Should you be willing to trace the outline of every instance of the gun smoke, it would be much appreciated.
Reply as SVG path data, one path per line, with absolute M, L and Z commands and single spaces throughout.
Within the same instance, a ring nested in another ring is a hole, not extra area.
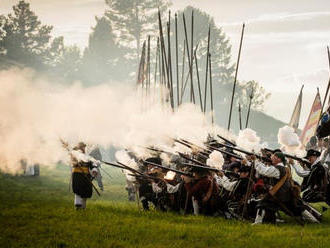
M 0 150 L 0 170 L 11 173 L 18 173 L 20 169 L 20 160 L 25 159 L 29 163 L 38 163 L 42 165 L 51 165 L 66 159 L 67 155 L 59 140 L 61 138 L 73 145 L 80 141 L 90 144 L 97 144 L 105 148 L 113 146 L 119 149 L 126 148 L 137 153 L 142 157 L 146 157 L 148 152 L 144 147 L 156 145 L 173 149 L 173 138 L 184 138 L 201 145 L 207 138 L 208 134 L 215 132 L 226 137 L 230 136 L 228 132 L 217 126 L 212 126 L 208 120 L 208 116 L 203 115 L 197 106 L 190 104 L 184 104 L 174 112 L 160 103 L 159 97 L 151 97 L 143 103 L 141 95 L 137 92 L 133 86 L 124 86 L 117 83 L 102 84 L 91 87 L 84 87 L 78 82 L 71 85 L 62 85 L 43 77 L 28 69 L 13 69 L 0 72 L 2 89 L 0 93 L 0 135 L 2 142 Z M 177 144 L 175 148 L 181 148 Z

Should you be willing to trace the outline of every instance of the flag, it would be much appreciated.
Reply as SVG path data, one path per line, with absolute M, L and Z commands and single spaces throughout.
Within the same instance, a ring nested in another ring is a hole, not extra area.
M 296 131 L 298 129 L 300 116 L 301 112 L 302 100 L 302 92 L 304 85 L 301 88 L 300 93 L 299 95 L 296 103 L 290 120 L 289 125 L 291 127 Z
M 319 120 L 321 113 L 322 105 L 320 95 L 318 91 L 314 101 L 308 118 L 304 128 L 301 134 L 300 139 L 303 145 L 305 146 L 312 136 L 314 136 L 316 129 L 318 125 Z

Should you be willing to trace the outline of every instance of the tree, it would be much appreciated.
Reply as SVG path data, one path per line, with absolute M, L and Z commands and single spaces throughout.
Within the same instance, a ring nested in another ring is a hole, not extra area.
M 58 61 L 56 61 L 55 67 L 53 71 L 58 75 L 64 78 L 68 81 L 71 82 L 78 79 L 79 77 L 79 70 L 81 63 L 81 54 L 80 49 L 76 46 L 69 46 L 67 47 L 63 47 L 63 49 L 58 59 Z
M 264 105 L 265 101 L 269 98 L 271 94 L 266 92 L 264 88 L 257 82 L 253 80 L 252 81 L 244 82 L 246 83 L 240 82 L 239 85 L 236 100 L 237 106 L 239 102 L 243 108 L 248 108 L 250 100 L 251 95 L 252 96 L 251 109 L 256 110 L 263 110 Z
M 234 65 L 231 61 L 231 46 L 227 37 L 221 28 L 217 27 L 214 21 L 213 17 L 199 9 L 189 6 L 182 11 L 178 13 L 178 21 L 180 48 L 181 52 L 183 49 L 183 40 L 185 39 L 183 25 L 183 13 L 185 16 L 189 47 L 191 50 L 191 42 L 190 38 L 191 30 L 191 21 L 192 11 L 194 14 L 194 39 L 193 37 L 194 49 L 198 43 L 197 57 L 199 65 L 199 69 L 202 93 L 205 94 L 204 90 L 205 86 L 206 61 L 207 53 L 208 28 L 209 26 L 211 31 L 210 44 L 210 52 L 212 59 L 212 74 L 214 95 L 219 99 L 220 97 L 224 102 L 229 96 L 229 86 L 231 82 L 233 82 Z M 209 89 L 206 95 L 210 96 Z M 197 80 L 195 77 L 194 82 L 195 85 Z M 217 100 L 217 104 L 221 101 Z M 193 71 L 196 71 L 195 66 Z M 172 29 L 174 31 L 174 25 Z
M 13 6 L 13 14 L 9 14 L 6 18 L 2 18 L 1 24 L 1 29 L 3 30 L 4 34 L 0 42 L 0 46 L 4 50 L 7 57 L 8 58 L 26 65 L 38 68 L 43 67 L 43 62 L 48 53 L 48 49 L 51 37 L 52 26 L 42 25 L 35 13 L 30 8 L 30 4 L 21 0 L 17 5 Z
M 158 18 L 157 14 L 158 8 L 163 14 L 171 4 L 168 0 L 124 0 L 126 1 L 118 0 L 106 0 L 106 4 L 108 5 L 109 9 L 105 12 L 105 16 L 109 19 L 114 30 L 118 31 L 118 37 L 121 44 L 125 47 L 130 50 L 129 58 L 134 62 L 135 66 L 137 66 L 139 58 L 142 41 L 146 39 L 148 34 L 154 36 L 158 35 Z
M 4 54 L 5 52 L 5 50 L 4 45 L 2 41 L 5 35 L 4 26 L 4 25 L 6 21 L 6 19 L 4 15 L 0 15 L 0 55 Z
M 84 52 L 81 70 L 82 78 L 87 84 L 101 83 L 110 79 L 114 80 L 121 79 L 125 76 L 127 76 L 127 72 L 130 67 L 125 66 L 125 59 L 123 58 L 125 53 L 125 49 L 119 46 L 116 41 L 116 37 L 114 34 L 109 20 L 105 17 L 97 18 L 96 16 L 96 25 L 92 28 L 93 30 L 89 37 L 89 42 L 87 47 Z

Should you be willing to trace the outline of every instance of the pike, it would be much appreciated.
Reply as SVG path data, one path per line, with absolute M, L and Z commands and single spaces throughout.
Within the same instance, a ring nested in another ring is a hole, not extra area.
M 191 102 L 195 103 L 195 101 L 193 91 L 193 80 L 192 75 L 193 77 L 192 72 L 192 63 L 189 51 L 188 37 L 187 36 L 186 22 L 184 12 L 183 14 L 183 18 L 184 28 L 186 44 L 186 48 L 188 60 L 188 62 L 190 70 L 189 72 L 190 74 L 191 90 L 192 88 L 191 92 L 190 99 Z
M 168 65 L 166 55 L 164 38 L 163 34 L 163 30 L 160 11 L 158 8 L 158 19 L 159 23 L 160 41 L 161 56 L 162 68 L 162 72 L 163 84 L 168 86 L 169 82 L 168 71 Z M 165 100 L 168 101 L 168 100 L 167 96 Z M 166 81 L 167 79 L 167 83 Z
M 195 103 L 194 87 L 193 84 L 193 55 L 194 57 L 193 52 L 193 44 L 194 28 L 194 12 L 192 9 L 191 18 L 191 43 L 190 47 L 191 49 L 191 68 L 192 66 L 191 71 L 191 95 L 193 98 L 193 102 Z
M 206 104 L 207 94 L 207 90 L 208 74 L 208 70 L 209 56 L 208 58 L 210 43 L 210 31 L 211 27 L 209 26 L 208 34 L 207 49 L 206 62 L 205 79 L 205 83 L 204 100 L 204 114 L 206 111 Z
M 182 84 L 184 85 L 181 93 L 181 102 L 182 104 L 182 99 L 184 95 L 188 80 L 190 76 L 191 71 L 193 66 L 193 62 L 192 60 L 190 66 L 189 64 L 189 69 L 185 82 Z M 198 48 L 198 45 L 200 44 L 197 44 L 195 48 L 195 52 Z M 193 57 L 193 61 L 194 59 L 196 57 Z M 194 102 L 195 104 L 195 99 Z
M 195 62 L 196 70 L 197 80 L 198 86 L 199 98 L 200 102 L 201 112 L 203 112 L 203 107 L 202 96 L 200 82 L 199 71 L 197 57 L 196 51 L 197 51 L 195 48 L 194 54 Z
M 150 35 L 148 35 L 147 44 L 147 76 L 146 91 L 146 95 L 148 95 L 150 90 L 151 75 L 149 74 L 151 74 L 150 59 Z
M 192 176 L 191 173 L 188 173 L 178 170 L 167 167 L 151 162 L 144 160 L 144 163 L 146 163 L 160 168 L 166 170 L 175 172 L 182 175 L 188 176 Z
M 154 80 L 154 90 L 156 89 L 157 77 L 157 68 L 158 64 L 157 66 L 158 61 L 159 51 L 159 37 L 157 37 L 156 53 L 155 63 L 155 67 Z
M 245 129 L 246 127 L 247 129 L 249 120 L 251 107 L 253 97 L 254 89 L 253 91 L 253 87 L 252 85 L 251 95 L 250 93 L 249 100 L 250 100 L 249 103 L 248 111 L 247 115 Z
M 211 54 L 207 55 L 209 56 L 209 72 L 210 76 L 209 74 L 210 78 L 210 99 L 211 109 L 212 125 L 214 124 L 214 114 L 213 109 L 214 111 L 213 106 L 213 90 L 212 79 L 211 60 Z
M 169 20 L 167 23 L 168 47 L 168 75 L 169 85 L 171 105 L 173 112 L 174 110 L 174 97 L 173 84 L 172 67 L 172 63 L 171 48 L 171 44 L 170 27 L 171 13 L 169 10 Z
M 242 125 L 241 110 L 241 105 L 240 102 L 238 107 L 239 117 L 239 125 L 241 131 L 242 129 Z
M 180 96 L 179 83 L 179 73 L 178 50 L 178 40 L 177 23 L 177 13 L 175 13 L 175 38 L 176 38 L 175 42 L 176 46 L 175 45 L 176 49 L 175 53 L 176 57 L 176 72 L 177 88 L 177 108 L 179 105 L 179 101 L 180 99 L 179 94 Z
M 244 33 L 245 25 L 245 23 L 243 23 L 241 35 L 239 50 L 237 61 L 235 75 L 234 83 L 232 93 L 230 109 L 228 122 L 228 126 L 227 129 L 230 130 L 231 119 L 232 111 L 233 104 L 235 91 L 237 80 L 238 71 L 240 59 L 242 45 Z

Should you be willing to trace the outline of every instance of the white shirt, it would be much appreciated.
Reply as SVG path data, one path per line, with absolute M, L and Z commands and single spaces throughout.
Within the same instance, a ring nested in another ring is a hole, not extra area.
M 224 175 L 222 177 L 216 176 L 215 177 L 217 184 L 221 186 L 226 189 L 226 190 L 231 192 L 233 191 L 235 187 L 238 182 L 239 181 L 230 181 L 229 178 Z
M 309 170 L 311 169 L 304 169 L 301 165 L 295 164 L 293 164 L 293 168 L 294 168 L 298 176 L 303 177 L 307 177 L 309 176 L 311 171 Z M 315 160 L 315 161 L 311 166 L 311 168 L 317 164 L 321 160 L 320 157 Z
M 280 173 L 279 169 L 276 168 L 276 166 L 284 166 L 282 163 L 280 163 L 275 166 L 273 165 L 268 166 L 260 162 L 256 162 L 255 167 L 256 172 L 260 175 L 268 177 L 273 178 L 279 179 L 280 177 Z

